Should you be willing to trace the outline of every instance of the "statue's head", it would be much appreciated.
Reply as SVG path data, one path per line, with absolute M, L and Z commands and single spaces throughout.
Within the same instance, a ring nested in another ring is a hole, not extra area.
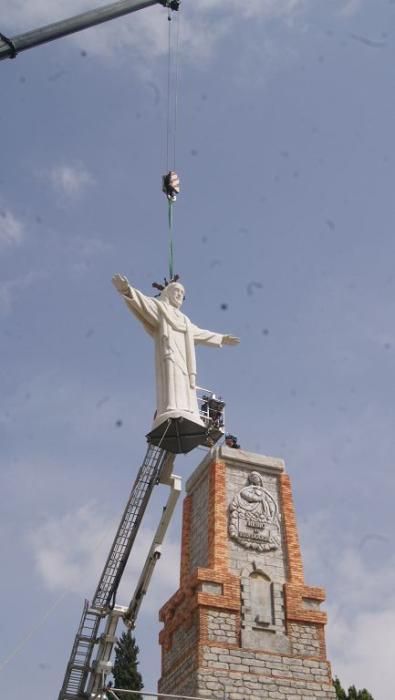
M 161 293 L 160 298 L 162 301 L 166 301 L 176 308 L 180 308 L 184 300 L 185 296 L 185 290 L 182 284 L 178 282 L 171 282 L 165 287 Z
M 253 471 L 248 475 L 248 479 L 249 483 L 257 486 L 261 486 L 262 484 L 262 480 L 261 476 L 258 472 L 254 471 Z

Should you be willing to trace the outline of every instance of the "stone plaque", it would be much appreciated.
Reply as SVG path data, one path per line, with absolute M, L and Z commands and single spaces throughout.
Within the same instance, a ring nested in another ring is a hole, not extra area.
M 268 491 L 264 489 L 261 475 L 254 470 L 248 476 L 248 483 L 233 499 L 229 507 L 229 536 L 247 549 L 263 552 L 277 549 L 280 544 L 280 526 L 278 508 L 274 499 Z

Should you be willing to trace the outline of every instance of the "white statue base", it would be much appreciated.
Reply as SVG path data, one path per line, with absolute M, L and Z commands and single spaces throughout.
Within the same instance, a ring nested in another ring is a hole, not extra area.
M 203 423 L 200 419 L 196 420 L 196 415 L 190 412 L 176 410 L 163 413 L 155 420 L 151 432 L 146 436 L 149 443 L 155 445 L 175 454 L 187 453 L 198 446 L 203 446 L 210 447 L 223 435 L 223 431 L 219 429 L 214 430 Z
M 154 430 L 169 419 L 177 419 L 182 418 L 193 423 L 202 428 L 205 428 L 205 425 L 198 414 L 190 411 L 179 409 L 173 409 L 171 410 L 165 411 L 155 417 L 154 422 L 153 420 L 152 430 Z

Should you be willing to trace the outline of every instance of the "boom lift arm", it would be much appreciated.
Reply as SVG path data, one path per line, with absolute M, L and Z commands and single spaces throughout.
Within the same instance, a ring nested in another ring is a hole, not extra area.
M 89 698 L 99 698 L 102 691 L 106 684 L 106 677 L 112 670 L 111 656 L 116 639 L 116 629 L 120 617 L 128 628 L 134 629 L 137 617 L 143 598 L 147 591 L 156 563 L 161 555 L 161 547 L 176 504 L 181 491 L 181 478 L 172 474 L 169 478 L 161 478 L 161 483 L 167 483 L 170 488 L 167 504 L 164 506 L 161 519 L 155 534 L 141 574 L 137 583 L 135 591 L 128 608 L 116 605 L 108 616 L 104 632 L 100 639 L 96 658 L 92 665 L 92 671 L 88 680 L 87 691 Z
M 146 456 L 138 473 L 91 604 L 86 601 L 67 667 L 63 683 L 58 700 L 77 700 L 107 698 L 104 690 L 106 677 L 112 670 L 111 658 L 118 621 L 121 616 L 126 626 L 133 629 L 144 596 L 147 590 L 155 565 L 161 554 L 161 546 L 181 489 L 181 479 L 171 473 L 176 453 L 161 447 L 166 444 L 166 435 L 174 430 L 174 424 L 179 422 L 170 418 L 157 446 L 149 441 Z M 128 608 L 115 605 L 116 593 L 153 489 L 158 482 L 170 486 L 170 493 L 132 599 Z M 198 389 L 198 398 L 201 419 L 206 427 L 206 433 L 201 436 L 201 445 L 212 446 L 224 433 L 223 411 L 225 403 L 209 390 Z M 97 644 L 98 648 L 95 661 L 92 656 Z M 105 618 L 104 632 L 99 631 Z
M 119 614 L 110 616 L 115 607 L 115 599 L 118 587 L 150 497 L 154 486 L 160 482 L 170 484 L 172 490 L 149 554 L 151 560 L 144 568 L 146 579 L 140 578 L 134 599 L 133 610 L 128 617 L 135 619 L 139 606 L 151 576 L 153 567 L 156 561 L 155 548 L 160 545 L 175 505 L 180 489 L 179 479 L 170 476 L 175 455 L 160 448 L 149 444 L 145 458 L 138 473 L 96 590 L 91 605 L 86 600 L 79 627 L 75 638 L 62 687 L 59 696 L 59 700 L 79 700 L 89 697 L 87 687 L 92 687 L 92 674 L 96 675 L 92 663 L 93 650 L 101 638 L 99 631 L 103 619 L 109 617 L 105 635 L 114 637 Z M 100 669 L 101 677 L 106 667 Z M 106 672 L 110 671 L 109 663 Z
M 181 482 L 181 478 L 172 474 L 169 481 L 167 482 L 171 489 L 166 506 L 164 506 L 161 519 L 156 532 L 144 566 L 138 581 L 135 591 L 128 608 L 124 616 L 124 621 L 127 626 L 134 630 L 139 610 L 144 596 L 148 589 L 154 569 L 156 563 L 161 556 L 161 547 L 182 488 Z

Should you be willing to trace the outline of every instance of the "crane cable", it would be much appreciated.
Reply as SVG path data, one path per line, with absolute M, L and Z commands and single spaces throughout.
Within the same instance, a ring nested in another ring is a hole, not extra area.
M 168 22 L 168 45 L 167 68 L 167 94 L 166 139 L 165 169 L 166 173 L 162 179 L 162 190 L 166 194 L 168 211 L 169 261 L 169 280 L 171 281 L 174 277 L 174 245 L 173 238 L 174 218 L 173 207 L 180 190 L 180 184 L 178 175 L 175 171 L 176 163 L 176 147 L 177 125 L 179 68 L 179 53 L 180 21 L 178 12 L 177 11 L 175 50 L 173 46 L 173 19 L 170 6 L 169 5 L 167 18 Z

